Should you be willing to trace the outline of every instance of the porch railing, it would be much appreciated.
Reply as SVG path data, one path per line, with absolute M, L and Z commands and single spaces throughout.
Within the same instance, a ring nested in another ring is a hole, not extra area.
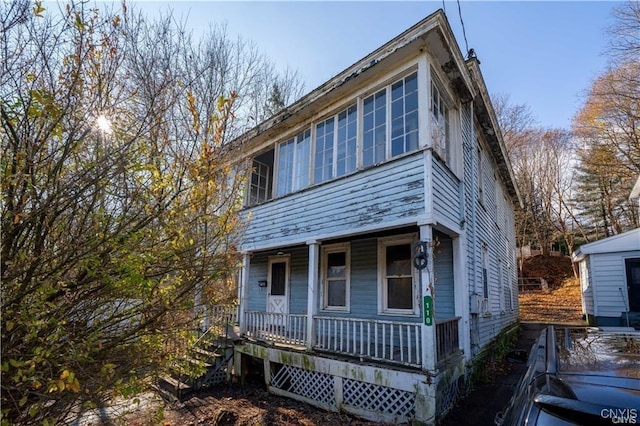
M 297 346 L 305 346 L 307 341 L 307 316 L 304 314 L 287 314 L 273 313 L 254 311 L 249 311 L 245 313 L 246 323 L 246 336 L 268 342 L 285 344 Z
M 416 323 L 387 321 L 363 319 L 327 317 L 314 317 L 316 333 L 314 347 L 318 349 L 354 356 L 385 361 L 419 367 L 421 363 L 421 323 Z
M 459 351 L 459 334 L 458 329 L 460 317 L 455 317 L 449 319 L 436 321 L 436 343 L 437 361 L 440 362 L 445 360 L 449 356 Z

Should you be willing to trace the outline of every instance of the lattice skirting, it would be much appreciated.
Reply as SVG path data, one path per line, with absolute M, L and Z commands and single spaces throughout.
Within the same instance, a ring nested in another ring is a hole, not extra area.
M 345 404 L 375 412 L 379 412 L 409 418 L 413 418 L 415 414 L 415 393 L 405 391 L 350 379 L 343 379 L 343 402 Z
M 405 391 L 351 379 L 343 379 L 337 383 L 342 383 L 343 404 L 374 413 L 381 413 L 398 418 L 412 419 L 415 415 L 415 393 Z M 275 363 L 271 363 L 271 386 L 284 391 L 295 394 L 330 407 L 337 407 L 335 381 L 333 376 L 326 374 L 302 369 L 297 367 Z
M 271 363 L 272 374 L 271 385 L 272 386 L 282 390 L 293 393 L 329 406 L 336 406 L 334 385 L 334 381 L 331 375 L 321 373 L 287 365 Z
M 450 383 L 440 389 L 437 396 L 436 409 L 436 416 L 441 417 L 445 414 L 452 408 L 459 396 L 460 392 L 461 382 L 465 379 L 461 376 L 458 380 L 454 380 Z

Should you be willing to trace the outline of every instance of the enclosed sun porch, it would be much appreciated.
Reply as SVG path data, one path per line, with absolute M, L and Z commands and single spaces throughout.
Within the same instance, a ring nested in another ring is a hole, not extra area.
M 461 316 L 456 314 L 454 252 L 454 239 L 430 227 L 420 227 L 416 225 L 346 237 L 246 254 L 244 258 L 240 303 L 240 326 L 243 337 L 254 343 L 290 351 L 302 351 L 352 362 L 362 362 L 432 371 L 444 370 L 449 362 L 459 361 L 463 354 Z M 431 234 L 424 239 L 426 230 Z

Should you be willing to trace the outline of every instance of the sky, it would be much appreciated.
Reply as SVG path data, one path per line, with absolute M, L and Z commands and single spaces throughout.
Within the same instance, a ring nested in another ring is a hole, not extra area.
M 508 95 L 512 104 L 527 104 L 538 124 L 545 127 L 570 128 L 572 118 L 577 112 L 592 81 L 606 69 L 607 59 L 604 54 L 607 44 L 606 29 L 613 23 L 611 10 L 622 3 L 615 2 L 575 1 L 568 2 L 550 1 L 521 2 L 517 1 L 461 1 L 460 6 L 468 47 L 474 49 L 481 64 L 481 69 L 490 93 Z M 462 52 L 467 52 L 457 1 L 349 1 L 345 2 L 273 1 L 202 1 L 192 2 L 175 0 L 170 2 L 129 1 L 150 15 L 171 8 L 176 16 L 184 19 L 195 34 L 204 33 L 211 24 L 227 24 L 228 33 L 253 42 L 282 69 L 288 67 L 298 70 L 305 84 L 305 93 L 314 89 L 439 8 L 444 8 Z

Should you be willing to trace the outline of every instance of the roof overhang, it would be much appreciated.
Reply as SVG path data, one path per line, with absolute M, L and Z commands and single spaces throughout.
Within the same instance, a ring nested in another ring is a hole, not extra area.
M 522 208 L 523 204 L 521 196 L 517 186 L 510 161 L 508 157 L 505 144 L 493 106 L 479 66 L 479 61 L 475 58 L 471 58 L 467 60 L 467 64 L 469 71 L 473 77 L 473 82 L 477 95 L 474 99 L 474 112 L 479 124 L 481 132 L 487 141 L 492 155 L 502 179 L 506 184 L 508 193 L 510 197 L 516 205 Z
M 381 72 L 392 69 L 397 63 L 426 51 L 430 52 L 448 78 L 455 93 L 465 102 L 472 101 L 475 95 L 473 82 L 444 13 L 441 8 L 332 78 L 278 113 L 254 127 L 235 140 L 233 144 L 241 144 L 247 154 L 257 151 L 266 141 L 281 137 L 282 133 L 319 113 L 328 104 L 365 85 L 368 79 L 360 77 L 371 75 L 372 71 Z

